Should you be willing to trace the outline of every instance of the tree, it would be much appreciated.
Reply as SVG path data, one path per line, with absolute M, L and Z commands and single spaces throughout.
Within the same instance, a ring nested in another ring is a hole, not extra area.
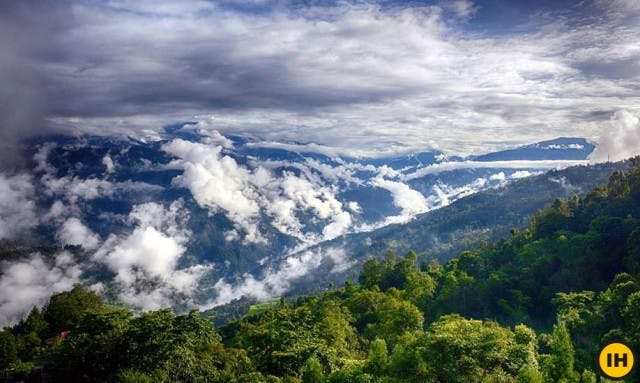
M 153 381 L 151 377 L 141 372 L 132 370 L 124 370 L 118 377 L 118 383 L 152 383 Z
M 110 380 L 122 369 L 130 366 L 130 359 L 127 355 L 126 347 L 127 341 L 125 334 L 128 329 L 129 323 L 133 315 L 132 311 L 120 309 L 112 309 L 97 313 L 88 313 L 81 318 L 69 337 L 55 346 L 50 354 L 46 364 L 52 376 L 62 381 L 66 380 L 78 382 L 93 382 Z M 150 333 L 146 335 L 152 338 L 155 334 Z
M 416 270 L 416 271 L 409 274 L 403 292 L 403 297 L 408 300 L 422 310 L 425 312 L 432 303 L 433 298 L 436 287 L 436 282 L 431 276 L 426 273 L 420 272 Z
M 170 381 L 198 381 L 207 376 L 216 377 L 219 373 L 214 363 L 220 362 L 218 353 L 224 352 L 220 344 L 220 337 L 216 334 L 211 322 L 204 320 L 196 310 L 186 315 L 176 316 L 169 308 L 143 314 L 139 317 L 131 320 L 125 335 L 127 342 L 125 353 L 131 357 L 130 367 L 155 377 L 162 377 Z
M 592 372 L 588 370 L 585 370 L 581 376 L 580 379 L 580 383 L 597 383 L 597 375 Z
M 27 318 L 21 321 L 13 328 L 13 332 L 16 338 L 16 346 L 18 354 L 18 359 L 26 361 L 34 359 L 38 357 L 42 351 L 42 341 L 47 335 L 48 325 L 43 316 L 42 312 L 38 308 L 34 306 L 27 317 Z
M 101 310 L 104 307 L 103 302 L 97 294 L 84 288 L 81 284 L 76 284 L 71 291 L 54 294 L 50 299 L 43 311 L 43 315 L 49 326 L 51 335 L 56 335 L 62 331 L 71 330 L 85 312 Z
M 330 300 L 322 303 L 318 314 L 320 318 L 319 329 L 319 334 L 326 342 L 327 346 L 335 350 L 342 355 L 348 354 L 351 347 L 356 342 L 357 336 L 354 329 L 351 325 L 352 318 L 347 308 L 340 307 L 339 303 L 333 300 Z
M 628 244 L 628 255 L 625 259 L 625 262 L 630 272 L 635 275 L 640 275 L 640 227 L 632 232 L 629 237 L 627 242 Z
M 465 319 L 458 315 L 453 314 L 442 317 L 431 324 L 426 332 L 414 338 L 404 336 L 395 348 L 391 358 L 390 372 L 408 381 L 449 382 L 453 383 L 480 382 L 485 378 L 489 381 L 513 381 L 523 367 L 535 368 L 535 364 L 528 356 L 532 341 L 530 332 L 519 328 L 517 337 L 509 328 L 500 327 L 496 322 Z
M 378 262 L 375 258 L 367 261 L 363 265 L 362 270 L 359 276 L 359 282 L 362 287 L 366 289 L 371 289 L 375 286 L 379 286 L 381 275 L 381 270 Z
M 514 339 L 515 343 L 509 353 L 509 361 L 519 366 L 529 367 L 537 371 L 539 367 L 537 357 L 537 351 L 538 345 L 535 331 L 527 326 L 520 324 L 515 327 L 514 332 Z
M 365 335 L 370 339 L 380 338 L 385 340 L 390 347 L 393 347 L 398 339 L 407 332 L 419 331 L 423 329 L 424 318 L 422 313 L 416 306 L 409 302 L 392 296 L 391 291 L 386 294 L 380 292 L 382 299 L 377 306 L 369 308 L 373 317 L 373 323 L 369 323 L 365 329 Z
M 15 333 L 20 334 L 27 334 L 34 333 L 39 335 L 37 336 L 43 336 L 46 331 L 48 327 L 48 324 L 44 317 L 43 313 L 41 311 L 38 307 L 34 306 L 30 312 L 26 319 L 20 321 L 14 328 Z
M 544 382 L 542 373 L 537 369 L 532 366 L 524 366 L 519 372 L 517 378 L 517 383 L 542 383 Z
M 7 329 L 3 329 L 0 333 L 0 377 L 2 371 L 8 368 L 11 364 L 17 360 L 17 351 L 15 338 L 11 332 Z
M 311 356 L 305 363 L 303 367 L 302 378 L 302 383 L 322 383 L 324 380 L 323 368 L 316 356 Z
M 385 372 L 387 368 L 388 362 L 388 354 L 386 342 L 382 339 L 375 339 L 371 344 L 369 350 L 368 357 L 364 369 L 365 372 L 368 372 L 375 376 L 382 376 Z
M 569 332 L 564 322 L 560 322 L 554 326 L 550 347 L 550 356 L 545 367 L 545 374 L 548 380 L 552 382 L 560 382 L 564 383 L 577 382 L 579 378 L 578 374 L 574 370 L 574 351 Z

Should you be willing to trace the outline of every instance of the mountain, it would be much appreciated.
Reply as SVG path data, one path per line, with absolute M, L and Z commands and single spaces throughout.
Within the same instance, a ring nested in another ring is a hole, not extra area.
M 584 138 L 566 137 L 561 137 L 552 140 L 544 141 L 507 150 L 471 157 L 470 158 L 477 161 L 534 160 L 581 160 L 587 158 L 596 147 Z
M 389 225 L 373 231 L 349 234 L 311 247 L 302 253 L 333 254 L 345 254 L 343 268 L 337 268 L 335 263 L 329 262 L 319 265 L 317 269 L 293 283 L 290 291 L 291 295 L 319 292 L 329 284 L 342 284 L 345 279 L 355 280 L 362 264 L 369 259 L 382 259 L 389 250 L 401 254 L 412 250 L 418 253 L 420 261 L 427 263 L 434 259 L 442 263 L 460 255 L 462 251 L 474 248 L 486 242 L 508 237 L 529 225 L 530 216 L 559 198 L 567 198 L 574 195 L 582 195 L 588 191 L 606 183 L 613 172 L 627 169 L 628 162 L 619 162 L 567 168 L 513 181 L 504 186 L 481 191 L 458 200 L 444 207 L 420 215 L 408 223 Z
M 51 296 L 42 311 L 35 307 L 23 321 L 0 330 L 0 373 L 11 381 L 93 382 L 100 381 L 140 382 L 163 381 L 256 382 L 457 382 L 597 382 L 596 371 L 606 372 L 604 347 L 619 342 L 634 351 L 640 344 L 640 156 L 631 160 L 626 170 L 613 172 L 607 183 L 578 196 L 558 200 L 531 216 L 529 226 L 505 239 L 471 248 L 443 265 L 436 263 L 420 264 L 414 251 L 401 256 L 389 251 L 382 260 L 370 259 L 359 270 L 357 281 L 316 295 L 277 300 L 253 306 L 248 313 L 218 328 L 196 309 L 180 316 L 165 308 L 136 315 L 133 311 L 104 304 L 97 294 L 79 285 Z M 595 176 L 599 170 L 575 169 L 552 177 Z M 629 366 L 616 376 L 636 383 L 640 374 Z M 629 361 L 632 350 L 621 352 Z
M 168 126 L 163 133 L 137 137 L 53 136 L 34 139 L 27 144 L 33 158 L 29 170 L 14 174 L 0 174 L 0 186 L 6 191 L 1 201 L 4 213 L 0 218 L 0 236 L 7 249 L 24 247 L 35 251 L 3 252 L 0 284 L 26 291 L 23 301 L 8 294 L 0 300 L 1 322 L 10 322 L 46 298 L 45 292 L 81 281 L 114 302 L 139 309 L 171 306 L 179 310 L 220 305 L 245 296 L 262 299 L 284 294 L 319 268 L 328 266 L 328 276 L 341 276 L 363 257 L 363 252 L 353 247 L 397 230 L 388 225 L 407 224 L 424 213 L 435 212 L 461 198 L 485 190 L 491 190 L 551 169 L 584 163 L 589 153 L 584 139 L 566 139 L 536 144 L 551 154 L 540 161 L 527 146 L 515 150 L 523 152 L 518 160 L 483 160 L 450 156 L 436 150 L 377 158 L 359 157 L 317 144 L 294 142 L 274 142 L 219 133 L 192 122 Z M 22 281 L 11 272 L 25 268 L 35 275 L 51 275 L 51 279 Z M 449 241 L 453 234 L 442 235 L 428 243 L 435 255 L 444 248 L 436 243 Z M 464 233 L 468 225 L 460 220 L 449 224 L 451 233 Z M 561 151 L 575 151 L 574 145 L 586 145 L 580 156 L 565 156 Z M 353 248 L 354 260 L 338 245 L 347 237 L 346 248 Z M 402 242 L 380 239 L 379 246 Z M 549 182 L 551 194 L 561 187 Z

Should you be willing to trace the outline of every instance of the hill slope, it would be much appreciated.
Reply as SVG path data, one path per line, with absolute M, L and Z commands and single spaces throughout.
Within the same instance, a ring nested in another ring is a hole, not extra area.
M 574 195 L 580 195 L 600 185 L 606 184 L 613 171 L 627 169 L 629 163 L 622 162 L 573 167 L 515 181 L 503 187 L 482 191 L 454 202 L 450 205 L 421 215 L 407 224 L 392 225 L 369 232 L 350 234 L 319 245 L 311 250 L 339 249 L 348 255 L 351 262 L 349 271 L 331 274 L 329 267 L 295 283 L 293 291 L 308 291 L 307 286 L 325 286 L 329 281 L 340 284 L 347 278 L 354 279 L 357 275 L 356 271 L 363 262 L 371 257 L 381 259 L 387 250 L 404 253 L 411 249 L 417 252 L 422 260 L 438 259 L 441 263 L 459 255 L 461 251 L 474 247 L 483 242 L 508 237 L 513 229 L 521 229 L 528 226 L 530 217 L 538 210 L 553 202 L 556 198 L 564 198 Z

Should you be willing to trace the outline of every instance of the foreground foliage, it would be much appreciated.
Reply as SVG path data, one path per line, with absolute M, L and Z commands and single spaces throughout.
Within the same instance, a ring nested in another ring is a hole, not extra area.
M 20 323 L 0 331 L 0 371 L 13 379 L 44 373 L 50 381 L 79 382 L 358 382 L 571 382 L 578 383 L 597 382 L 596 354 L 603 343 L 617 338 L 640 350 L 640 219 L 640 162 L 634 159 L 628 172 L 614 172 L 608 184 L 583 196 L 558 201 L 533 216 L 529 229 L 513 232 L 509 239 L 466 252 L 443 266 L 425 259 L 419 266 L 418 256 L 410 251 L 404 258 L 389 252 L 384 259 L 365 262 L 357 285 L 347 282 L 344 286 L 317 296 L 273 302 L 217 329 L 196 311 L 181 316 L 163 309 L 135 316 L 131 311 L 107 306 L 94 294 L 77 285 L 72 291 L 54 295 L 42 311 L 36 308 Z M 627 381 L 638 381 L 640 377 L 636 371 Z

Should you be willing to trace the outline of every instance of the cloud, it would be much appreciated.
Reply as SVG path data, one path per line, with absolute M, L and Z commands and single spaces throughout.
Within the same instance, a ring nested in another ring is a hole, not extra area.
M 539 172 L 537 173 L 532 173 L 528 171 L 524 170 L 520 170 L 522 171 L 517 171 L 511 174 L 510 178 L 515 179 L 524 178 L 529 177 L 534 174 L 539 174 Z
M 323 240 L 330 240 L 335 238 L 346 233 L 351 228 L 352 224 L 352 218 L 349 212 L 344 211 L 334 216 L 332 222 L 325 226 L 322 231 L 323 236 Z
M 572 149 L 575 150 L 582 150 L 584 149 L 584 145 L 578 144 L 567 144 L 569 145 L 561 144 L 551 144 L 546 146 L 542 146 L 541 149 L 546 150 L 552 149 L 557 150 L 557 149 L 564 150 Z
M 34 164 L 33 171 L 40 175 L 40 182 L 44 187 L 44 193 L 49 196 L 54 196 L 63 197 L 68 201 L 73 204 L 81 200 L 92 200 L 98 198 L 111 197 L 118 194 L 133 192 L 152 192 L 162 190 L 161 186 L 140 182 L 127 181 L 121 182 L 112 182 L 105 179 L 92 177 L 86 178 L 82 178 L 71 174 L 61 177 L 57 176 L 58 170 L 48 161 L 51 153 L 58 145 L 53 142 L 48 142 L 36 147 L 36 151 L 32 158 Z M 115 163 L 108 153 L 102 159 L 102 163 L 105 167 L 105 175 L 107 176 L 115 171 Z
M 372 186 L 380 187 L 390 191 L 392 195 L 394 205 L 402 209 L 401 214 L 398 216 L 387 217 L 386 222 L 387 224 L 394 223 L 400 223 L 407 222 L 418 214 L 428 211 L 429 207 L 426 198 L 419 192 L 410 188 L 407 184 L 402 183 L 385 179 L 381 176 L 376 176 L 371 182 Z
M 34 189 L 31 176 L 26 174 L 8 175 L 0 173 L 0 239 L 5 238 L 11 238 L 22 233 L 26 230 L 34 227 L 39 223 L 35 212 Z
M 364 182 L 355 176 L 355 170 L 368 170 L 367 167 L 357 163 L 345 163 L 341 165 L 330 165 L 311 158 L 307 158 L 304 163 L 310 168 L 318 171 L 326 179 L 334 183 L 343 182 L 357 184 L 361 184 Z M 372 166 L 370 170 L 375 170 Z
M 307 180 L 295 176 L 291 174 L 286 174 L 281 181 L 279 186 L 283 195 L 305 210 L 313 210 L 318 218 L 323 219 L 329 218 L 336 214 L 340 213 L 342 209 L 342 203 L 338 201 L 330 190 L 326 188 L 315 188 L 313 184 Z
M 36 172 L 42 172 L 47 174 L 51 174 L 55 173 L 56 169 L 52 165 L 48 163 L 48 158 L 52 150 L 56 147 L 56 143 L 46 143 L 39 146 L 34 154 L 32 158 L 35 165 L 33 169 Z
M 625 110 L 622 110 L 615 113 L 599 138 L 595 149 L 589 158 L 593 161 L 598 162 L 623 160 L 640 154 L 640 113 L 636 113 Z
M 503 172 L 498 172 L 500 173 L 496 173 L 490 176 L 490 180 L 503 181 L 506 179 L 505 173 Z
M 189 132 L 193 132 L 197 134 L 202 137 L 204 142 L 210 145 L 219 145 L 226 149 L 230 149 L 233 148 L 233 141 L 223 136 L 219 131 L 215 129 L 215 125 L 213 120 L 202 120 L 195 123 L 188 123 L 183 125 L 181 129 L 183 131 Z
M 45 188 L 45 193 L 50 196 L 62 196 L 72 204 L 85 200 L 92 200 L 100 198 L 109 198 L 119 194 L 128 193 L 138 193 L 143 192 L 148 193 L 161 191 L 163 188 L 158 185 L 154 185 L 142 182 L 127 181 L 121 182 L 112 182 L 104 179 L 94 178 L 83 179 L 75 176 L 66 176 L 58 178 L 51 174 L 45 174 L 39 179 Z
M 440 173 L 448 171 L 463 169 L 493 169 L 558 169 L 580 165 L 586 165 L 590 161 L 582 160 L 515 160 L 511 161 L 457 161 L 445 162 L 429 165 L 419 169 L 414 172 L 402 177 L 403 179 L 408 180 L 416 179 L 427 175 Z
M 265 300 L 284 294 L 290 287 L 292 282 L 308 274 L 326 261 L 333 263 L 332 272 L 342 272 L 352 265 L 347 258 L 343 249 L 331 248 L 326 250 L 320 249 L 306 250 L 288 257 L 278 266 L 268 268 L 259 279 L 249 274 L 245 274 L 240 282 L 234 285 L 223 279 L 219 279 L 214 286 L 217 296 L 214 300 L 201 307 L 205 309 L 225 304 L 242 297 L 252 297 L 259 300 Z
M 330 272 L 333 273 L 338 273 L 346 271 L 351 267 L 356 264 L 356 260 L 350 258 L 345 249 L 341 248 L 330 248 L 325 250 L 326 256 L 330 259 L 333 264 L 333 266 Z
M 246 168 L 241 167 L 232 157 L 221 155 L 222 146 L 213 146 L 176 139 L 163 146 L 163 150 L 179 158 L 179 163 L 184 170 L 183 174 L 174 178 L 173 184 L 189 189 L 197 203 L 214 211 L 221 209 L 230 220 L 240 229 L 246 232 L 248 242 L 265 242 L 258 230 L 255 220 L 259 213 L 260 207 L 256 201 L 258 194 L 254 187 L 250 183 L 251 174 Z
M 608 0 L 606 1 L 600 1 L 602 5 L 610 10 L 622 13 L 622 14 L 626 15 L 630 14 L 635 15 L 640 15 L 640 5 L 637 1 L 633 0 Z
M 66 220 L 58 231 L 57 236 L 58 240 L 64 245 L 80 245 L 85 249 L 90 251 L 98 248 L 100 244 L 100 237 L 83 224 L 78 218 L 73 217 Z
M 372 223 L 361 223 L 351 230 L 357 232 L 369 232 L 391 224 L 406 223 L 417 215 L 446 206 L 461 198 L 466 197 L 486 189 L 499 187 L 510 181 L 542 173 L 523 170 L 518 170 L 509 174 L 501 171 L 493 174 L 486 178 L 480 177 L 466 184 L 452 185 L 438 182 L 431 187 L 431 193 L 424 194 L 412 189 L 404 182 L 386 180 L 380 174 L 371 181 L 372 185 L 385 188 L 391 192 L 394 198 L 394 204 L 399 207 L 406 206 L 399 215 L 386 217 L 384 220 Z
M 184 210 L 182 202 L 178 200 L 167 207 L 157 203 L 148 203 L 134 206 L 127 219 L 134 225 L 133 231 L 124 236 L 110 235 L 93 256 L 93 260 L 105 265 L 116 274 L 114 282 L 120 299 L 130 306 L 142 310 L 155 309 L 181 303 L 191 307 L 195 305 L 192 297 L 202 276 L 211 269 L 211 265 L 199 265 L 180 267 L 179 261 L 185 252 L 190 233 L 185 227 L 188 216 Z
M 161 204 L 152 202 L 136 205 L 132 208 L 128 218 L 129 222 L 140 227 L 153 227 L 175 238 L 180 242 L 187 242 L 190 232 L 185 228 L 189 217 L 187 212 L 185 212 L 182 200 L 173 201 L 167 208 Z
M 53 293 L 66 291 L 72 288 L 74 284 L 80 282 L 82 271 L 81 267 L 76 264 L 71 254 L 65 251 L 56 254 L 51 258 L 46 258 L 42 255 L 35 253 L 24 259 L 10 262 L 3 262 L 1 266 L 2 272 L 0 276 L 0 326 L 15 324 L 35 306 L 42 307 Z
M 353 201 L 347 204 L 349 209 L 350 210 L 354 213 L 358 214 L 362 212 L 362 208 L 361 207 L 357 202 Z
M 630 0 L 617 0 L 609 6 L 586 2 L 556 11 L 544 8 L 505 33 L 488 32 L 482 18 L 475 20 L 479 8 L 466 0 L 441 2 L 428 6 L 412 3 L 340 2 L 314 6 L 288 2 L 270 2 L 241 7 L 225 1 L 197 2 L 169 1 L 159 5 L 148 2 L 112 1 L 107 4 L 95 2 L 18 2 L 25 5 L 4 5 L 2 24 L 10 32 L 2 34 L 11 49 L 0 57 L 10 61 L 0 89 L 28 89 L 28 95 L 11 98 L 11 108 L 45 110 L 31 115 L 46 117 L 46 126 L 70 129 L 84 133 L 151 135 L 162 126 L 177 121 L 192 121 L 225 133 L 244 133 L 271 141 L 293 141 L 320 145 L 314 150 L 384 153 L 422 149 L 436 142 L 445 150 L 461 153 L 482 152 L 501 144 L 513 145 L 561 135 L 592 136 L 614 110 L 625 109 L 637 112 L 640 103 L 637 36 L 640 26 L 628 20 L 637 7 Z M 11 126 L 39 126 L 33 121 L 3 124 Z M 496 137 L 508 137 L 508 143 L 496 143 Z M 25 78 L 37 85 L 20 87 Z
M 115 170 L 115 165 L 113 160 L 109 154 L 108 154 L 103 157 L 102 162 L 106 169 L 105 168 L 105 173 L 108 174 L 112 174 Z
M 429 210 L 446 206 L 458 199 L 471 195 L 487 188 L 491 179 L 488 180 L 484 178 L 477 178 L 471 183 L 457 187 L 443 184 L 435 185 L 433 188 L 436 196 L 430 196 L 429 201 Z M 494 179 L 493 181 L 498 181 L 498 185 L 502 184 L 502 181 L 498 179 Z
M 114 246 L 105 256 L 103 260 L 111 269 L 117 272 L 117 281 L 127 285 L 133 284 L 136 280 L 138 270 L 150 277 L 168 277 L 176 265 L 178 259 L 184 252 L 184 247 L 177 241 L 152 227 L 147 226 L 136 228 L 130 235 Z
M 66 28 L 66 23 L 61 15 L 65 6 L 52 4 L 48 1 L 37 1 L 28 0 L 21 2 L 0 2 L 0 169 L 9 169 L 28 165 L 21 140 L 40 133 L 45 125 L 44 121 L 47 111 L 47 96 L 46 75 L 35 66 L 27 64 L 34 61 L 34 56 L 47 57 L 51 52 L 49 46 L 52 36 Z M 35 26 L 30 28 L 25 26 Z
M 317 242 L 334 238 L 347 232 L 352 223 L 351 214 L 343 210 L 343 204 L 336 197 L 332 188 L 322 185 L 319 181 L 313 182 L 306 178 L 302 178 L 286 171 L 280 178 L 270 178 L 269 182 L 260 186 L 261 205 L 267 215 L 273 219 L 272 225 L 285 234 L 292 235 L 308 245 Z M 305 230 L 297 215 L 299 212 L 311 214 L 323 223 L 322 235 L 320 238 L 310 230 Z
M 474 14 L 477 10 L 477 6 L 472 2 L 468 0 L 455 0 L 453 1 L 449 1 L 443 2 L 441 6 L 445 9 L 450 11 L 454 13 L 458 17 L 464 18 L 468 18 Z
M 262 165 L 270 166 L 268 162 L 257 164 L 252 168 L 239 164 L 236 160 L 222 153 L 223 146 L 192 142 L 176 139 L 163 146 L 163 150 L 177 157 L 176 165 L 184 170 L 183 174 L 176 177 L 172 182 L 189 190 L 198 204 L 209 209 L 213 213 L 222 212 L 234 224 L 235 230 L 226 236 L 227 241 L 238 238 L 238 232 L 242 232 L 244 241 L 258 243 L 266 242 L 259 229 L 262 214 L 270 217 L 269 224 L 284 234 L 290 235 L 306 243 L 313 243 L 323 239 L 333 238 L 346 232 L 351 224 L 351 215 L 343 210 L 343 204 L 338 201 L 332 188 L 323 185 L 321 180 L 314 176 L 305 165 L 297 165 L 305 174 L 298 176 L 285 170 L 280 176 L 276 176 Z M 303 226 L 298 216 L 301 213 L 309 213 L 324 223 L 323 236 L 319 237 Z M 350 174 L 345 168 L 332 173 L 329 178 Z M 321 168 L 325 174 L 331 171 L 312 161 L 313 166 Z

